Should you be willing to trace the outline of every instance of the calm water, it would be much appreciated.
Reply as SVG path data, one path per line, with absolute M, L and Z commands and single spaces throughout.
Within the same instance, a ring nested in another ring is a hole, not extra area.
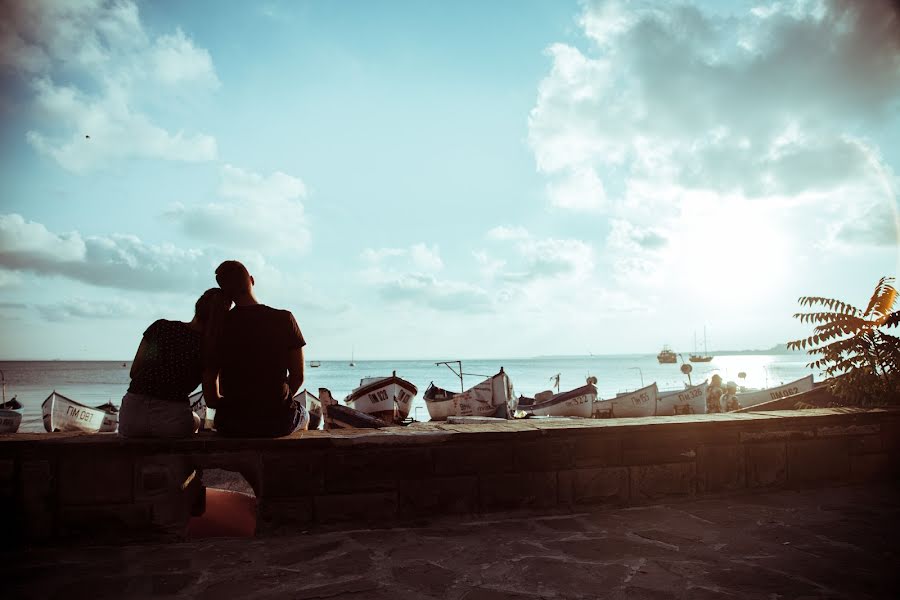
M 679 364 L 660 365 L 654 355 L 605 355 L 586 357 L 555 357 L 501 360 L 468 360 L 463 362 L 465 388 L 471 387 L 485 377 L 495 374 L 503 366 L 510 377 L 517 393 L 532 396 L 539 391 L 551 388 L 550 378 L 559 372 L 562 391 L 583 385 L 587 376 L 596 375 L 601 398 L 613 396 L 618 392 L 636 389 L 656 381 L 660 389 L 680 389 L 688 380 L 680 373 Z M 98 362 L 49 361 L 45 362 L 0 362 L 0 367 L 6 376 L 6 397 L 16 396 L 25 407 L 21 431 L 43 431 L 40 404 L 53 390 L 82 403 L 94 406 L 110 401 L 118 405 L 129 383 L 130 362 Z M 421 397 L 430 382 L 450 390 L 460 390 L 460 380 L 446 366 L 437 366 L 431 361 L 357 361 L 355 368 L 346 361 L 322 361 L 318 369 L 307 366 L 304 386 L 317 394 L 319 387 L 329 388 L 336 398 L 342 398 L 359 385 L 360 377 L 385 376 L 396 370 L 397 375 L 412 382 L 420 389 L 413 405 L 413 416 L 419 420 L 428 420 L 428 414 Z M 806 356 L 802 354 L 779 355 L 719 355 L 710 363 L 693 365 L 692 381 L 697 384 L 718 372 L 725 381 L 731 380 L 751 388 L 764 388 L 799 378 L 814 372 L 805 367 Z M 743 380 L 737 376 L 740 372 L 747 374 Z

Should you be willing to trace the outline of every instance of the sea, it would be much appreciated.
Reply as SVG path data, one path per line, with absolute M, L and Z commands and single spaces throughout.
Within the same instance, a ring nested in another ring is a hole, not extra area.
M 461 360 L 463 378 L 458 377 L 459 365 L 453 361 L 450 368 L 433 360 L 357 360 L 352 367 L 349 361 L 321 361 L 317 368 L 307 363 L 303 387 L 318 395 L 318 388 L 328 388 L 335 398 L 344 398 L 366 377 L 389 376 L 393 372 L 417 386 L 418 394 L 414 400 L 411 415 L 415 420 L 428 421 L 428 412 L 421 397 L 430 383 L 452 391 L 470 388 L 503 368 L 509 376 L 517 395 L 533 396 L 540 391 L 556 389 L 556 377 L 559 376 L 559 389 L 563 391 L 584 385 L 588 376 L 595 376 L 600 397 L 606 398 L 656 382 L 660 390 L 682 389 L 685 385 L 701 383 L 717 373 L 726 381 L 733 381 L 743 388 L 758 389 L 779 385 L 812 374 L 819 380 L 820 374 L 806 366 L 808 357 L 803 354 L 728 353 L 715 356 L 710 363 L 691 363 L 690 380 L 681 370 L 681 364 L 659 364 L 655 354 L 623 355 L 557 356 L 500 360 Z M 21 432 L 42 432 L 41 403 L 54 391 L 86 405 L 94 406 L 110 402 L 118 406 L 129 384 L 130 361 L 0 361 L 6 398 L 17 397 L 24 407 Z

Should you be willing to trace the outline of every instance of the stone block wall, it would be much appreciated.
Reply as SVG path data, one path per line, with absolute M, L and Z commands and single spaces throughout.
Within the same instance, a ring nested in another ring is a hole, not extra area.
M 319 525 L 342 523 L 370 525 L 408 524 L 439 516 L 515 510 L 573 510 L 586 505 L 622 505 L 659 502 L 742 490 L 818 486 L 896 479 L 900 470 L 900 410 L 816 409 L 812 410 L 606 420 L 533 419 L 486 425 L 419 424 L 405 428 L 304 433 L 273 440 L 236 440 L 203 435 L 183 440 L 125 440 L 113 435 L 52 434 L 0 436 L 0 505 L 18 518 L 5 521 L 0 532 L 5 540 L 32 541 L 71 537 L 178 538 L 187 519 L 199 469 L 218 468 L 239 471 L 255 490 L 259 503 L 260 535 L 304 530 Z

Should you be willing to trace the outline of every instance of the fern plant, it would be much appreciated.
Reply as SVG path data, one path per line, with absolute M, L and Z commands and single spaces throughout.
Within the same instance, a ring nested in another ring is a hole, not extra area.
M 900 324 L 900 313 L 893 310 L 897 295 L 893 277 L 882 277 L 877 284 L 869 302 L 864 310 L 835 299 L 811 296 L 798 298 L 800 305 L 811 308 L 810 312 L 797 313 L 793 316 L 804 323 L 815 324 L 813 335 L 787 343 L 789 349 L 804 350 L 814 358 L 807 366 L 818 369 L 832 379 L 831 388 L 835 395 L 854 404 L 874 404 L 897 403 L 900 387 L 900 339 L 886 331 Z

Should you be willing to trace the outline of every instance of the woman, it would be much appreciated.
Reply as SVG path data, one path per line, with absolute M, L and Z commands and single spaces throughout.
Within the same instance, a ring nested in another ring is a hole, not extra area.
M 225 314 L 232 303 L 218 287 L 208 290 L 196 301 L 194 318 L 189 323 L 160 319 L 153 323 L 144 333 L 130 371 L 131 383 L 123 399 L 119 416 L 119 434 L 126 437 L 181 437 L 189 435 L 198 429 L 187 397 L 200 384 L 203 367 L 214 352 Z

